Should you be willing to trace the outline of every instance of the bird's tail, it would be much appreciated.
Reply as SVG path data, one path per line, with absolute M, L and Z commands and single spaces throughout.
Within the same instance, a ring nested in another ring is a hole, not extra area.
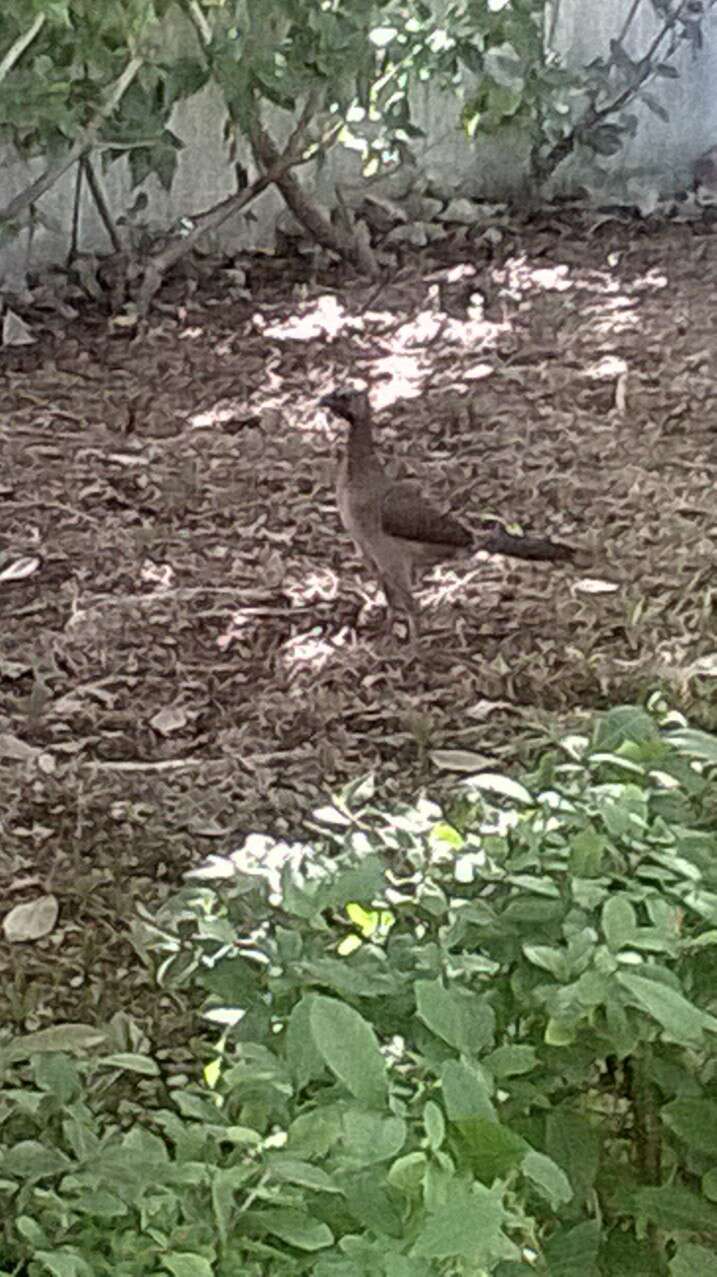
M 499 554 L 511 557 L 538 561 L 569 562 L 575 558 L 576 549 L 569 545 L 543 538 L 517 536 L 509 533 L 501 523 L 494 522 L 484 525 L 481 533 L 476 536 L 475 547 L 493 554 Z

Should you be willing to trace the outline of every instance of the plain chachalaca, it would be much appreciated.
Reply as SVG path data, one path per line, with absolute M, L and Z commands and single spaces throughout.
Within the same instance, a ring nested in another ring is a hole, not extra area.
M 574 557 L 572 547 L 545 539 L 515 537 L 498 524 L 489 524 L 480 535 L 474 535 L 451 515 L 438 512 L 426 498 L 419 485 L 411 481 L 392 481 L 386 476 L 374 448 L 370 405 L 367 391 L 338 388 L 323 397 L 319 403 L 349 423 L 348 443 L 338 469 L 336 487 L 337 503 L 341 521 L 379 581 L 385 593 L 390 619 L 398 609 L 406 613 L 410 634 L 416 629 L 413 586 L 421 571 L 440 562 L 462 557 L 481 549 L 513 557 L 561 562 Z

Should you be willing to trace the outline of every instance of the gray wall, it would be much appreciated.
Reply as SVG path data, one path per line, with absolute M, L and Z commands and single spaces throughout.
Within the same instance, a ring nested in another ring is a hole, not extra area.
M 670 114 L 667 124 L 643 106 L 638 109 L 641 125 L 637 135 L 608 166 L 615 175 L 615 197 L 646 195 L 644 202 L 649 207 L 651 192 L 667 193 L 687 184 L 690 162 L 717 141 L 717 8 L 710 8 L 703 25 L 704 47 L 698 54 L 686 43 L 674 63 L 681 78 L 656 81 L 651 90 Z M 429 136 L 415 146 L 420 168 L 434 186 L 449 195 L 455 193 L 498 199 L 520 188 L 527 148 L 519 136 L 507 134 L 476 146 L 461 133 L 455 102 L 426 84 L 414 93 L 415 116 Z M 143 219 L 163 230 L 177 218 L 207 209 L 234 189 L 234 178 L 223 139 L 223 116 L 220 95 L 210 86 L 176 108 L 170 125 L 185 144 L 172 190 L 168 195 L 153 176 L 143 186 L 150 200 Z M 40 222 L 0 249 L 0 287 L 18 287 L 28 267 L 63 261 L 67 253 L 76 175 L 72 170 L 39 203 Z M 624 19 L 628 0 L 559 0 L 553 41 L 572 63 L 580 65 L 605 52 Z M 229 248 L 272 247 L 274 222 L 282 206 L 280 198 L 271 190 L 250 207 L 256 221 L 239 216 L 225 226 L 222 239 Z M 39 160 L 27 165 L 7 151 L 0 159 L 0 204 L 24 188 L 45 166 Z M 103 181 L 115 217 L 131 206 L 137 194 L 130 187 L 128 164 L 123 158 L 110 167 Z M 81 211 L 81 249 L 107 253 L 111 247 L 93 204 L 85 197 Z M 334 154 L 316 186 L 329 202 L 331 183 L 336 172 L 358 188 L 361 174 L 356 153 Z M 628 51 L 643 52 L 657 28 L 651 6 L 644 2 L 632 29 Z M 179 49 L 186 49 L 196 36 L 177 13 L 167 39 Z M 565 187 L 580 169 L 574 165 L 562 169 L 555 185 Z M 311 182 L 311 173 L 303 168 L 303 180 Z

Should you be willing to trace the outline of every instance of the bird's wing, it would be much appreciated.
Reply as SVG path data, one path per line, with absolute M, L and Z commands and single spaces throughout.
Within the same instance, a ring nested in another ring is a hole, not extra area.
M 391 484 L 384 494 L 382 508 L 382 523 L 384 532 L 391 536 L 413 542 L 467 549 L 472 545 L 473 538 L 469 532 L 449 514 L 442 514 L 430 505 L 420 487 L 411 481 Z

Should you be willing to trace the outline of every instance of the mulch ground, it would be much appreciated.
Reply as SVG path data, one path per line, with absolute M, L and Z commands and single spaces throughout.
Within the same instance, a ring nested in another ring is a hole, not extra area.
M 4 1012 L 25 1028 L 64 1018 L 98 1019 L 133 1000 L 135 958 L 125 934 L 137 900 L 153 906 L 206 853 L 232 851 L 253 830 L 295 836 L 328 793 L 370 772 L 381 799 L 444 790 L 456 777 L 435 766 L 435 750 L 475 751 L 494 767 L 521 755 L 545 724 L 661 689 L 702 727 L 715 727 L 715 464 L 717 460 L 717 251 L 712 227 L 550 216 L 521 228 L 504 228 L 490 261 L 484 244 L 448 243 L 418 255 L 379 287 L 333 269 L 312 275 L 302 263 L 247 258 L 247 286 L 220 264 L 191 282 L 170 280 L 146 329 L 112 324 L 97 306 L 74 319 L 25 314 L 39 341 L 0 351 L 0 883 L 5 907 L 51 891 L 61 904 L 57 927 L 40 944 L 0 944 Z M 381 449 L 397 475 L 419 475 L 434 499 L 471 523 L 493 513 L 523 531 L 571 542 L 580 550 L 578 566 L 563 568 L 484 556 L 437 570 L 424 582 L 421 641 L 414 647 L 383 628 L 382 601 L 339 525 L 331 485 L 343 428 L 316 405 L 323 392 L 351 380 L 371 386 Z

